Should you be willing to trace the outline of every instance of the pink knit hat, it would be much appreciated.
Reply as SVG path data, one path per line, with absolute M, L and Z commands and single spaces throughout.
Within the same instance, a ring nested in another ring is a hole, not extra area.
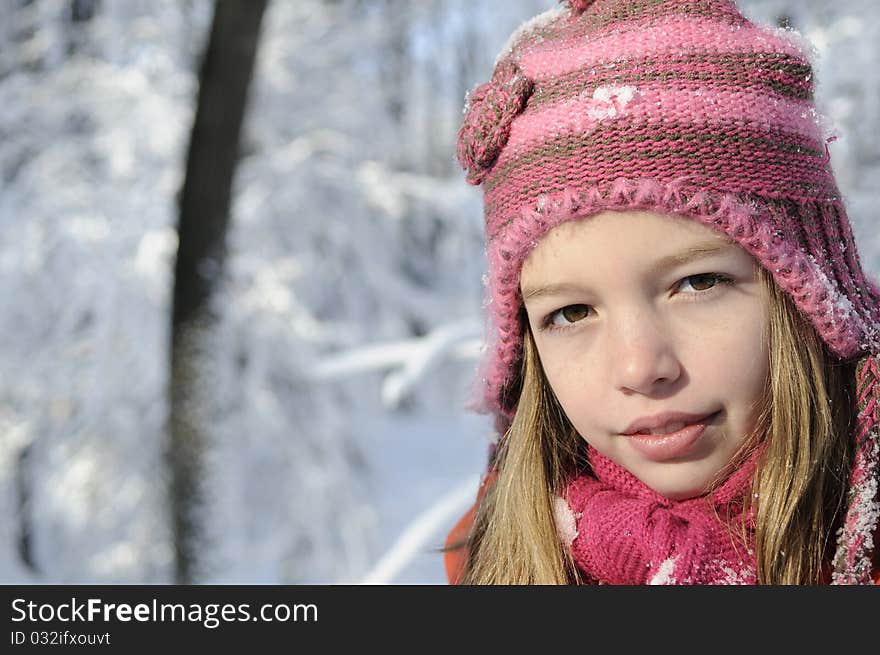
M 610 210 L 649 210 L 689 217 L 728 236 L 753 255 L 806 315 L 831 351 L 843 360 L 859 359 L 859 453 L 855 477 L 862 476 L 860 491 L 876 513 L 877 436 L 880 413 L 880 287 L 864 275 L 842 198 L 831 170 L 828 141 L 813 103 L 813 74 L 804 44 L 793 31 L 759 27 L 746 19 L 731 0 L 572 0 L 521 25 L 498 57 L 491 80 L 469 93 L 458 141 L 458 156 L 470 183 L 483 186 L 489 268 L 486 305 L 489 320 L 486 355 L 479 369 L 477 395 L 470 408 L 497 416 L 502 427 L 515 413 L 522 353 L 522 300 L 519 287 L 522 263 L 543 234 L 563 222 Z

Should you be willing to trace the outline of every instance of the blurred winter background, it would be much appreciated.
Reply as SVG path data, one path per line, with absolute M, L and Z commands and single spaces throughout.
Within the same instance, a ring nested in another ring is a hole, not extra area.
M 489 419 L 464 410 L 481 342 L 483 253 L 480 193 L 464 183 L 453 153 L 465 91 L 488 76 L 494 56 L 518 23 L 556 4 L 545 0 L 219 0 L 176 0 L 0 0 L 0 583 L 446 583 L 438 545 L 473 498 L 491 432 Z M 874 0 L 760 0 L 740 4 L 753 19 L 796 27 L 816 45 L 819 104 L 836 127 L 832 159 L 849 204 L 864 264 L 873 276 L 880 274 L 880 143 L 880 47 L 874 33 L 880 7 Z

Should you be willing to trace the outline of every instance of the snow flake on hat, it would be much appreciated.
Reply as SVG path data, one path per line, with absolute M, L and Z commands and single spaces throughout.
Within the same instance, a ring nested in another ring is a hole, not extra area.
M 636 96 L 637 92 L 636 88 L 631 86 L 616 86 L 604 85 L 596 88 L 592 94 L 592 102 L 588 111 L 589 117 L 595 120 L 611 119 L 623 115 L 627 107 Z

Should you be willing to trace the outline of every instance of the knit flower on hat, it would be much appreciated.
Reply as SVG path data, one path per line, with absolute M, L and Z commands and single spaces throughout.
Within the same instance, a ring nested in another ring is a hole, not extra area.
M 589 6 L 593 4 L 594 0 L 560 0 L 560 2 L 568 4 L 571 6 L 573 14 L 578 15 L 582 13 L 587 10 Z
M 508 59 L 500 63 L 496 68 L 491 81 L 478 86 L 468 95 L 462 124 L 458 137 L 457 152 L 459 161 L 467 173 L 467 182 L 476 185 L 480 184 L 497 159 L 509 139 L 512 121 L 522 112 L 533 90 L 533 83 L 519 68 L 513 60 Z

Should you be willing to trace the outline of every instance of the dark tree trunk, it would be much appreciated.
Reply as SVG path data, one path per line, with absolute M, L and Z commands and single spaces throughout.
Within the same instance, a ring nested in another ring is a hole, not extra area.
M 86 22 L 92 19 L 96 13 L 99 4 L 98 0 L 72 0 L 70 10 L 70 18 L 73 23 L 81 23 Z
M 788 29 L 793 28 L 793 18 L 789 13 L 784 13 L 776 16 L 776 22 L 777 26 L 781 28 Z
M 387 110 L 398 134 L 404 134 L 404 126 L 412 81 L 412 58 L 410 54 L 412 26 L 414 11 L 411 0 L 384 0 L 381 5 L 383 21 L 387 24 L 385 50 L 380 62 L 380 78 L 382 86 L 382 92 Z M 398 147 L 392 154 L 392 162 L 395 167 L 402 170 L 413 170 L 413 160 L 404 147 Z
M 237 160 L 248 87 L 252 77 L 261 23 L 268 0 L 216 0 L 210 35 L 201 65 L 198 101 L 188 152 L 185 178 L 180 196 L 178 232 L 179 240 L 174 279 L 171 350 L 169 462 L 171 515 L 175 554 L 175 576 L 177 584 L 193 584 L 199 572 L 197 554 L 202 541 L 202 530 L 198 518 L 203 499 L 201 494 L 202 460 L 206 434 L 200 398 L 211 382 L 200 375 L 199 362 L 209 355 L 206 339 L 217 319 L 211 309 L 212 294 L 224 266 L 232 184 Z
M 33 444 L 27 444 L 18 454 L 15 480 L 17 502 L 18 534 L 18 551 L 21 562 L 32 572 L 39 573 L 33 550 L 33 515 L 31 493 L 33 485 L 31 458 Z
M 95 16 L 99 8 L 99 0 L 71 0 L 67 16 L 67 23 L 65 31 L 66 37 L 66 48 L 67 56 L 72 56 L 83 49 L 88 40 L 87 25 Z

